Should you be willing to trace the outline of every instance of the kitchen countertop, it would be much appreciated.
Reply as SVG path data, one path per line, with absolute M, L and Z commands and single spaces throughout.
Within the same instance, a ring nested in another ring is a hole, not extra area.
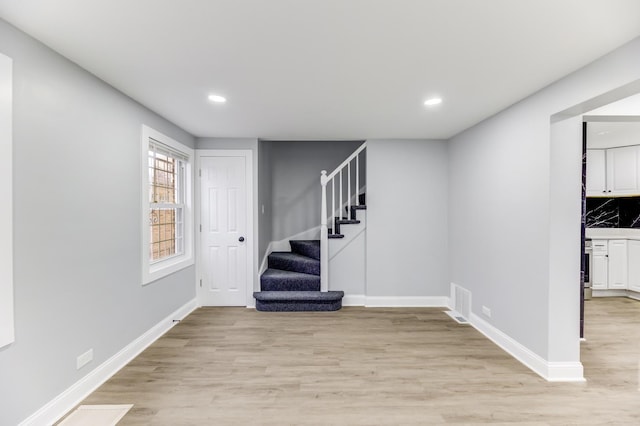
M 625 239 L 640 240 L 640 229 L 634 228 L 587 228 L 585 231 L 585 237 L 593 239 Z

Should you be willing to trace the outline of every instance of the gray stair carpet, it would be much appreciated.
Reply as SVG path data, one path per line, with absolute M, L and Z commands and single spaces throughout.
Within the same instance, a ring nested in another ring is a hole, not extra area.
M 256 300 L 256 309 L 259 311 L 277 311 L 282 312 L 305 311 L 335 311 L 341 309 L 344 292 L 340 291 L 331 291 L 327 292 L 313 291 L 263 291 L 254 293 Z
M 302 273 L 269 268 L 262 275 L 260 279 L 262 291 L 320 291 L 320 276 Z
M 254 293 L 257 311 L 277 311 L 282 312 L 305 311 L 332 311 L 339 310 L 342 305 L 343 292 L 320 292 L 320 240 L 315 240 L 290 240 L 291 252 L 273 252 L 268 257 L 268 269 L 260 276 L 261 291 Z
M 320 292 L 320 240 L 290 240 L 291 252 L 273 252 L 268 257 L 268 269 L 261 275 L 260 280 L 261 291 L 253 293 L 256 300 L 256 307 L 258 311 L 282 312 L 305 311 L 333 311 L 341 309 L 344 292 L 340 291 Z M 334 226 L 337 232 L 329 234 L 329 238 L 340 238 L 344 236 L 339 233 L 340 226 L 359 223 L 356 217 L 356 211 L 367 209 L 364 205 L 351 207 L 350 217 L 340 221 L 336 220 Z M 360 194 L 360 201 L 364 202 L 364 195 Z

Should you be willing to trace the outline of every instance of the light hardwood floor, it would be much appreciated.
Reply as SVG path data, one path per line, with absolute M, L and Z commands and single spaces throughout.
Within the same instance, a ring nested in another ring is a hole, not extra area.
M 160 339 L 85 400 L 84 404 L 135 404 L 120 425 L 232 425 L 236 424 L 305 425 L 495 424 L 546 425 L 640 425 L 639 365 L 640 361 L 640 302 L 627 299 L 598 299 L 587 302 L 586 341 L 581 349 L 587 383 L 548 383 L 509 356 L 471 327 L 457 324 L 439 309 L 427 308 L 380 309 L 349 307 L 333 313 L 263 313 L 243 308 L 203 308 L 196 311 Z

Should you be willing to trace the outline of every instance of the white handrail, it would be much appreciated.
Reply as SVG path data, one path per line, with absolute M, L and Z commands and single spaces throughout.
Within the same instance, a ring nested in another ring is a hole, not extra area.
M 360 206 L 359 198 L 360 184 L 359 175 L 360 171 L 359 164 L 359 156 L 366 148 L 366 141 L 332 172 L 328 176 L 326 170 L 322 170 L 320 180 L 322 192 L 321 215 L 320 257 L 321 265 L 321 291 L 325 292 L 328 291 L 329 268 L 328 247 L 329 232 L 328 231 L 328 215 L 332 221 L 333 232 L 335 233 L 336 220 L 335 191 L 335 177 L 339 176 L 339 193 L 338 197 L 339 201 L 338 208 L 340 211 L 339 217 L 342 221 L 344 212 L 343 197 L 343 169 L 346 168 L 347 178 L 347 212 L 351 214 L 351 162 L 355 161 L 355 190 L 355 206 Z M 327 214 L 327 184 L 331 180 L 331 215 Z
M 366 142 L 364 142 L 361 146 L 357 148 L 357 150 L 353 153 L 344 161 L 331 173 L 328 175 L 328 179 L 333 179 L 340 170 L 341 170 L 356 157 L 365 149 L 366 149 Z

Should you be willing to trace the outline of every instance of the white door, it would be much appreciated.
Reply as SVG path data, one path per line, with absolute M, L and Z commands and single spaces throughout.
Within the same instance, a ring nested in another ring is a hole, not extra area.
M 207 306 L 247 306 L 247 288 L 251 279 L 249 259 L 251 257 L 248 248 L 248 209 L 247 172 L 250 166 L 245 155 L 225 155 L 200 158 L 201 227 L 200 273 L 202 279 L 200 293 L 201 304 Z

